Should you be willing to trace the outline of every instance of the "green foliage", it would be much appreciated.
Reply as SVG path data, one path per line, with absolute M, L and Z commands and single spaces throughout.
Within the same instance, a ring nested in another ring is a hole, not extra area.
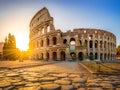
M 8 37 L 5 38 L 5 41 L 3 49 L 3 59 L 8 60 L 15 60 L 19 58 L 20 54 L 20 52 L 18 48 L 16 48 L 16 41 L 14 35 L 11 35 L 9 32 Z

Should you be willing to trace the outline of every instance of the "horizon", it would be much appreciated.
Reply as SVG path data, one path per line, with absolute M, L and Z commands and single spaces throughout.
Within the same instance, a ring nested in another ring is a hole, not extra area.
M 73 31 L 73 29 L 78 28 L 92 28 L 105 30 L 112 33 L 116 36 L 116 44 L 117 46 L 120 45 L 120 31 L 119 33 L 120 24 L 119 26 L 120 20 L 120 10 L 119 12 L 120 6 L 120 1 L 118 0 L 105 0 L 107 1 L 101 0 L 102 1 L 91 0 L 91 2 L 88 1 L 90 0 L 84 0 L 76 1 L 69 0 L 69 2 L 66 0 L 57 0 L 59 1 L 51 0 L 52 1 L 46 0 L 47 1 L 41 0 L 33 0 L 35 1 L 29 0 L 5 0 L 1 0 L 0 3 L 0 12 L 1 10 L 0 19 L 0 42 L 3 42 L 8 33 L 15 35 L 17 46 L 19 49 L 19 44 L 24 42 L 25 46 L 24 48 L 27 48 L 29 43 L 29 25 L 31 20 L 38 11 L 44 7 L 46 7 L 49 11 L 50 15 L 54 18 L 54 23 L 55 29 L 59 29 L 63 32 L 69 30 Z

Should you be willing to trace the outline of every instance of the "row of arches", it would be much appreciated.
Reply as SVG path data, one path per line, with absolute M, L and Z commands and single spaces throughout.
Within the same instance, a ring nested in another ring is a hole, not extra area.
M 70 55 L 71 60 L 80 60 L 81 61 L 85 59 L 85 57 L 86 55 L 87 56 L 86 59 L 89 58 L 87 59 L 94 60 L 98 60 L 96 59 L 105 60 L 114 60 L 115 59 L 115 55 L 114 54 L 100 53 L 95 52 L 97 53 L 90 52 L 88 55 L 88 53 L 85 55 L 84 54 L 83 52 L 75 53 L 76 52 L 71 52 Z M 45 56 L 44 54 L 46 53 L 40 53 L 36 55 L 37 56 L 33 55 L 36 56 L 34 58 L 34 59 L 38 59 L 42 60 L 46 59 L 47 60 L 59 60 L 63 61 L 68 60 L 67 55 L 68 54 L 64 51 L 61 51 L 60 54 L 60 58 L 58 58 L 58 53 L 56 52 L 52 52 L 52 54 L 50 54 L 48 51 Z M 49 56 L 51 55 L 51 57 Z

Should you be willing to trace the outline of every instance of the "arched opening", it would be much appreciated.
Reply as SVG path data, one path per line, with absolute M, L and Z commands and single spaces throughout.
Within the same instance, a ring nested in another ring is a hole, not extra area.
M 47 37 L 47 46 L 49 46 L 49 39 Z
M 76 60 L 76 54 L 73 52 L 71 52 L 70 55 L 72 60 Z
M 100 53 L 100 60 L 103 60 L 103 55 L 104 54 Z
M 89 48 L 93 48 L 93 41 L 89 41 Z
M 49 53 L 47 53 L 47 60 L 49 60 Z
M 57 38 L 55 37 L 53 37 L 53 45 L 56 45 L 57 43 Z
M 70 45 L 76 45 L 75 39 L 73 38 L 71 38 L 70 41 Z
M 94 60 L 94 57 L 92 52 L 90 52 L 89 57 L 90 60 Z
M 63 41 L 63 44 L 67 44 L 67 40 L 65 38 Z
M 62 51 L 61 54 L 61 60 L 65 61 L 66 59 L 66 55 L 64 51 Z
M 53 52 L 53 60 L 57 60 L 57 53 L 55 52 Z
M 98 59 L 98 53 L 95 53 L 95 59 Z
M 96 39 L 95 44 L 95 48 L 98 48 L 98 41 Z
M 47 32 L 50 32 L 50 26 L 47 26 Z
M 78 57 L 78 58 L 81 62 L 83 59 L 83 53 L 81 52 L 79 52 Z

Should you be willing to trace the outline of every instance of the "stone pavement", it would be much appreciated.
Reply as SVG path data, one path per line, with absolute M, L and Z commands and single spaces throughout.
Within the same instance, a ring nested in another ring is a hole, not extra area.
M 0 90 L 120 90 L 120 76 L 116 75 L 94 75 L 89 73 L 80 66 L 76 63 L 78 62 L 59 62 L 61 63 L 56 63 L 54 64 L 41 66 L 28 68 L 9 69 L 1 69 L 0 72 Z M 83 70 L 83 71 L 78 71 L 79 67 L 81 69 L 79 70 Z M 69 69 L 71 69 L 71 73 L 70 71 Z M 58 68 L 58 72 L 57 70 Z
M 11 69 L 15 68 L 13 69 L 17 68 L 21 68 L 33 66 L 37 66 L 49 64 L 56 62 L 54 61 L 49 61 L 51 62 L 47 61 L 33 60 L 26 60 L 22 61 L 18 60 L 14 61 L 6 61 L 2 60 L 4 61 L 0 61 L 0 69 L 3 68 L 11 68 Z

